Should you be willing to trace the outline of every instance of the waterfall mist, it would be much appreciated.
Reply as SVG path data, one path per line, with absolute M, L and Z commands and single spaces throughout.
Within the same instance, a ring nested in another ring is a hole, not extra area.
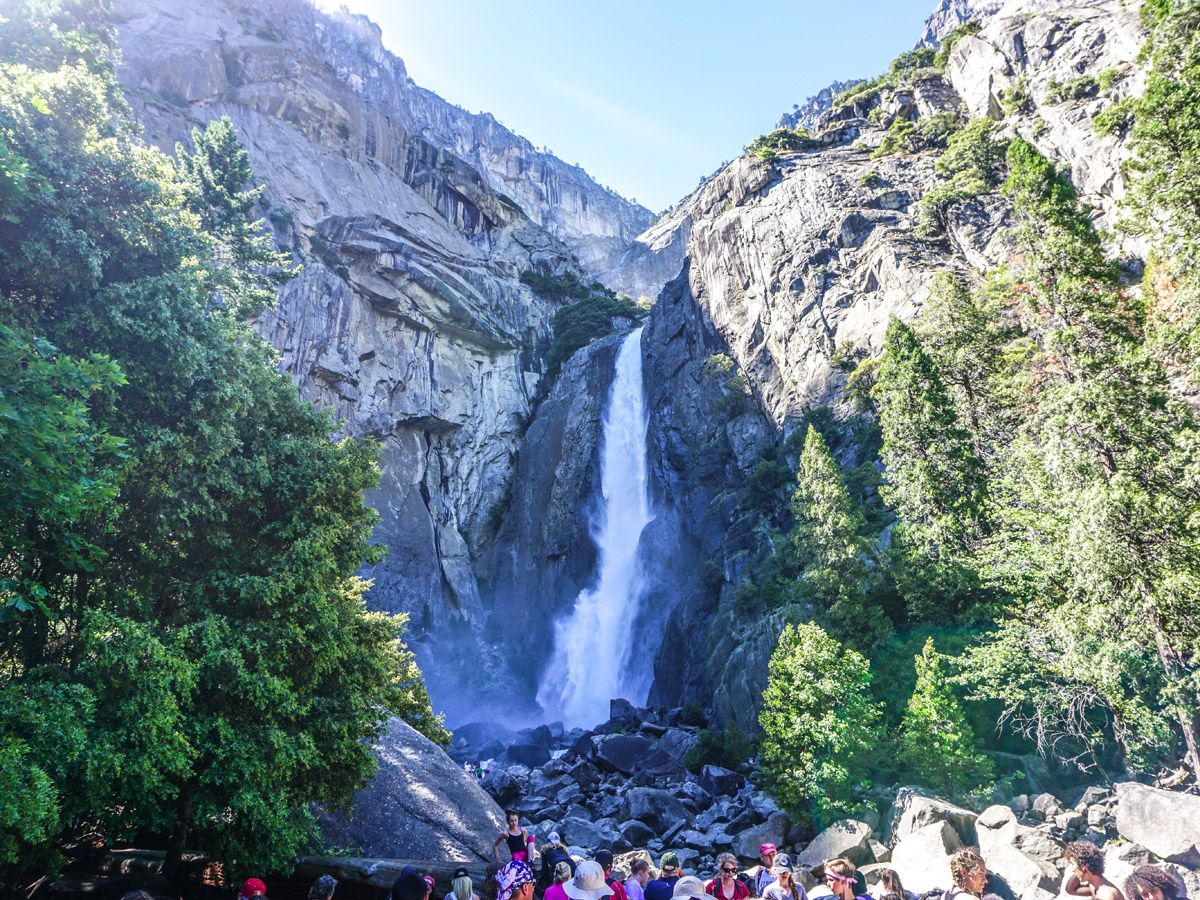
M 588 727 L 607 719 L 611 698 L 623 697 L 641 706 L 649 685 L 643 673 L 631 671 L 633 625 L 639 611 L 643 585 L 637 550 L 641 533 L 653 519 L 647 481 L 646 439 L 648 425 L 642 377 L 641 328 L 626 337 L 617 356 L 614 379 L 604 418 L 601 457 L 601 503 L 592 534 L 597 547 L 597 576 L 594 586 L 579 593 L 571 612 L 555 624 L 553 657 L 542 675 L 537 700 L 550 717 L 560 717 L 568 727 Z

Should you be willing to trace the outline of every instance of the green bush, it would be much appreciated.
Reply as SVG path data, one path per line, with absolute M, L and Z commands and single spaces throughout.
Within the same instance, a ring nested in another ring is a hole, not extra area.
M 942 41 L 932 61 L 933 66 L 943 72 L 954 48 L 964 36 L 976 34 L 981 30 L 982 26 L 978 20 L 970 20 L 951 31 Z
M 919 238 L 929 239 L 941 235 L 945 210 L 954 203 L 986 193 L 997 184 L 1007 148 L 1006 142 L 995 137 L 996 125 L 989 119 L 981 118 L 971 122 L 948 140 L 946 149 L 935 164 L 935 170 L 945 181 L 926 192 L 919 203 L 915 233 Z
M 705 728 L 699 733 L 697 742 L 693 746 L 683 757 L 684 766 L 693 773 L 699 773 L 705 765 L 713 765 L 732 770 L 740 770 L 753 755 L 755 750 L 753 741 L 740 731 Z
M 821 145 L 805 128 L 798 127 L 794 129 L 780 128 L 757 138 L 745 147 L 745 152 L 756 156 L 766 162 L 772 162 L 778 159 L 780 154 L 813 150 Z
M 949 139 L 959 128 L 959 117 L 955 112 L 943 111 L 916 122 L 903 119 L 894 120 L 886 133 L 880 145 L 872 155 L 872 159 L 884 157 L 903 151 L 908 152 L 917 152 L 944 147 Z
M 634 301 L 607 294 L 587 294 L 583 298 L 562 307 L 555 312 L 553 319 L 553 337 L 546 355 L 546 374 L 549 379 L 556 377 L 562 366 L 576 351 L 593 341 L 606 336 L 613 331 L 612 319 L 620 317 L 639 320 L 646 314 Z
M 534 270 L 527 270 L 520 275 L 521 282 L 529 287 L 542 298 L 554 302 L 563 302 L 582 299 L 589 296 L 593 291 L 570 270 L 562 274 L 545 273 Z
M 1138 102 L 1133 98 L 1124 98 L 1113 103 L 1096 115 L 1093 121 L 1093 127 L 1097 134 L 1104 136 L 1125 134 L 1134 124 L 1134 113 Z
M 1051 79 L 1047 86 L 1047 90 L 1045 100 L 1047 104 L 1054 105 L 1069 101 L 1076 101 L 1095 96 L 1099 89 L 1097 79 L 1090 75 L 1083 75 L 1064 83 Z
M 1033 99 L 1028 87 L 1027 81 L 1023 75 L 1015 81 L 1011 86 L 1001 91 L 1000 96 L 1000 104 L 1006 115 L 1014 115 L 1026 111 L 1030 108 Z
M 1097 75 L 1096 79 L 1100 91 L 1105 92 L 1111 90 L 1115 83 L 1123 77 L 1121 73 L 1118 69 L 1110 67 L 1104 70 Z

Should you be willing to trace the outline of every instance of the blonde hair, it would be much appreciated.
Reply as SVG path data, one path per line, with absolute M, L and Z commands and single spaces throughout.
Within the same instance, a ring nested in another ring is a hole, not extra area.
M 570 864 L 565 861 L 561 861 L 556 864 L 554 872 L 554 879 L 555 883 L 562 883 L 571 878 L 571 869 Z
M 949 864 L 953 880 L 956 886 L 966 891 L 966 876 L 980 868 L 986 872 L 986 862 L 975 848 L 961 848 L 950 857 Z
M 463 875 L 453 880 L 452 885 L 452 890 L 455 896 L 456 900 L 473 900 L 473 883 L 469 876 Z

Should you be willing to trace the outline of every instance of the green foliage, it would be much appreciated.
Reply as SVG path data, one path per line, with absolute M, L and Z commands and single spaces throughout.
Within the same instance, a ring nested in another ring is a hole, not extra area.
M 802 595 L 820 609 L 834 634 L 859 649 L 868 649 L 887 636 L 891 626 L 888 620 L 870 608 L 867 592 L 871 576 L 868 562 L 871 545 L 863 536 L 865 524 L 858 508 L 851 499 L 843 482 L 840 470 L 820 432 L 810 425 L 804 443 L 792 505 L 796 525 L 790 538 L 796 556 L 805 566 L 801 582 Z
M 878 76 L 878 77 L 860 82 L 847 89 L 835 97 L 832 104 L 833 110 L 852 105 L 870 105 L 877 99 L 882 89 L 886 86 L 886 76 Z
M 884 157 L 901 151 L 914 152 L 945 147 L 951 136 L 959 129 L 959 119 L 956 113 L 943 111 L 916 122 L 904 119 L 894 119 L 878 149 L 872 154 L 872 158 Z
M 911 83 L 926 75 L 935 75 L 939 72 L 934 66 L 936 51 L 931 48 L 919 48 L 901 54 L 892 61 L 886 73 L 876 78 L 858 83 L 840 94 L 835 98 L 832 105 L 833 109 L 851 105 L 869 107 L 875 104 L 884 90 L 891 90 Z
M 1029 90 L 1026 78 L 1022 76 L 1013 82 L 1011 86 L 1002 90 L 1000 96 L 1000 103 L 1005 114 L 1010 116 L 1029 111 L 1032 105 L 1033 97 Z
M 1047 85 L 1045 102 L 1050 105 L 1054 105 L 1069 101 L 1076 101 L 1094 97 L 1100 88 L 1096 78 L 1090 75 L 1082 75 L 1063 83 L 1052 78 Z
M 754 743 L 745 733 L 731 729 L 723 730 L 704 728 L 699 734 L 696 742 L 683 757 L 682 762 L 689 771 L 699 774 L 705 765 L 714 765 L 733 770 L 742 769 L 755 752 Z
M 983 28 L 978 20 L 970 20 L 958 26 L 943 38 L 932 61 L 933 66 L 940 71 L 944 71 L 950 56 L 954 48 L 963 37 L 976 34 Z
M 289 273 L 250 214 L 258 199 L 244 155 L 226 122 L 211 125 L 177 164 L 139 139 L 111 69 L 114 56 L 102 5 L 21 1 L 0 24 L 0 398 L 1 535 L 0 558 L 0 859 L 18 868 L 43 869 L 82 823 L 109 844 L 136 838 L 170 848 L 168 875 L 184 850 L 196 846 L 236 867 L 286 868 L 315 834 L 311 804 L 345 804 L 374 770 L 370 744 L 387 714 L 402 715 L 435 740 L 449 737 L 433 713 L 412 656 L 399 641 L 404 619 L 366 612 L 358 569 L 379 557 L 367 543 L 375 518 L 362 499 L 377 477 L 373 444 L 330 440 L 334 425 L 303 402 L 242 316 L 271 301 L 275 284 Z
M 585 299 L 593 293 L 592 289 L 579 279 L 575 272 L 569 270 L 561 274 L 528 270 L 521 274 L 520 280 L 541 297 L 551 302 L 560 303 Z
M 995 137 L 996 124 L 985 118 L 974 120 L 948 139 L 946 149 L 935 165 L 935 170 L 943 180 L 922 197 L 918 207 L 917 236 L 924 238 L 936 237 L 943 230 L 945 212 L 952 204 L 986 193 L 997 183 L 1007 144 Z
M 1111 104 L 1096 115 L 1093 120 L 1093 128 L 1100 136 L 1123 135 L 1133 126 L 1137 101 L 1132 98 L 1124 98 Z
M 781 154 L 808 151 L 820 146 L 819 142 L 803 126 L 794 129 L 780 128 L 757 138 L 745 147 L 745 152 L 756 156 L 765 162 L 774 162 Z
M 1124 76 L 1118 69 L 1111 67 L 1100 72 L 1096 77 L 1097 84 L 1100 91 L 1107 92 L 1111 90 L 1118 80 Z
M 810 822 L 819 827 L 856 807 L 868 783 L 873 751 L 881 738 L 879 708 L 870 695 L 871 675 L 867 660 L 853 650 L 846 649 L 814 623 L 785 626 L 770 660 L 768 679 L 759 720 L 763 732 L 759 761 L 764 778 L 777 800 L 796 820 Z
M 702 367 L 702 374 L 709 378 L 727 378 L 734 372 L 736 365 L 730 356 L 722 352 L 708 357 Z
M 974 734 L 959 702 L 951 690 L 949 679 L 944 668 L 944 657 L 938 654 L 931 637 L 926 642 L 921 654 L 915 657 L 916 683 L 899 730 L 898 740 L 899 764 L 920 784 L 959 800 L 986 794 L 991 788 L 995 776 L 994 767 L 988 758 L 976 750 Z
M 602 293 L 593 293 L 589 291 L 585 296 L 563 306 L 555 312 L 553 319 L 554 332 L 552 341 L 546 355 L 547 378 L 552 379 L 556 377 L 561 367 L 575 352 L 589 343 L 613 333 L 613 319 L 620 318 L 639 320 L 646 314 L 636 303 L 627 297 L 620 298 L 610 292 Z

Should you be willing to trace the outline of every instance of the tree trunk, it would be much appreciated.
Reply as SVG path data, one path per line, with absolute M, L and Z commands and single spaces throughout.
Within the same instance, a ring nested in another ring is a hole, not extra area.
M 1196 697 L 1197 703 L 1185 704 L 1176 699 L 1173 705 L 1184 737 L 1186 748 L 1185 761 L 1195 780 L 1200 784 L 1200 697 Z M 1154 627 L 1156 647 L 1161 662 L 1172 686 L 1179 685 L 1187 680 L 1184 664 L 1178 653 L 1168 643 L 1160 624 L 1156 622 Z
M 163 875 L 172 887 L 178 887 L 181 879 L 180 872 L 182 857 L 190 830 L 190 822 L 192 814 L 192 804 L 190 798 L 182 798 L 178 808 L 179 814 L 179 819 L 169 841 L 163 865 Z

